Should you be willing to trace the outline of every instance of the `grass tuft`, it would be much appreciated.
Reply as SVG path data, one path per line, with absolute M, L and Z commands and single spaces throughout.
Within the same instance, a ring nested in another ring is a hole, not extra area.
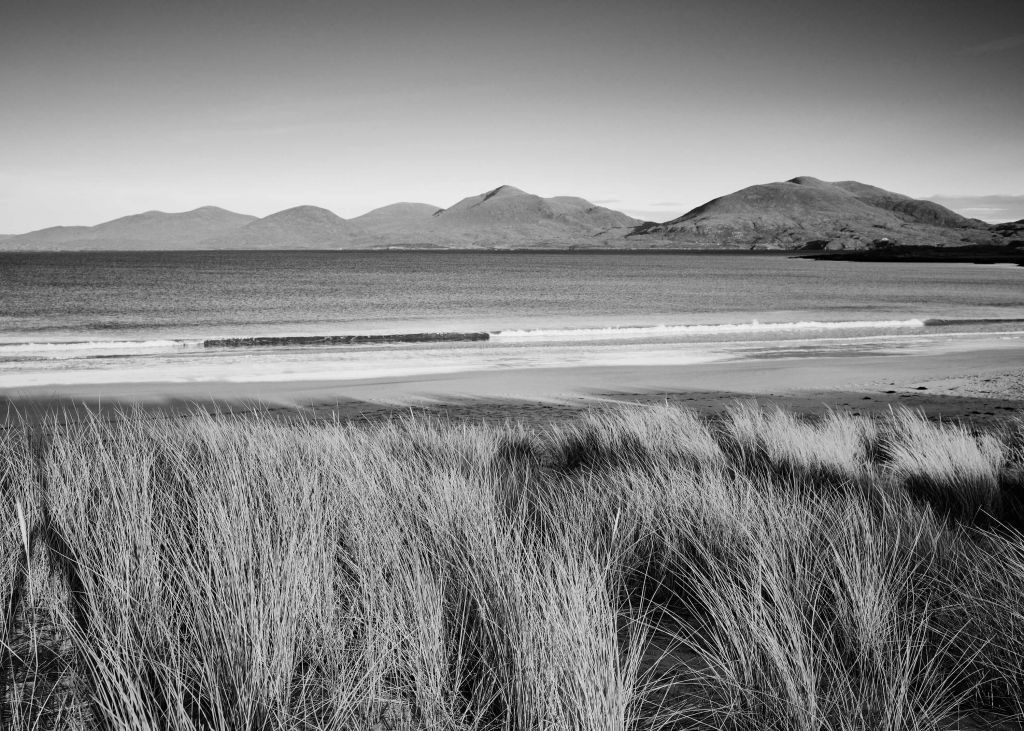
M 901 410 L 876 420 L 835 411 L 813 419 L 741 402 L 715 418 L 668 406 L 609 409 L 543 428 L 416 419 L 361 425 L 197 416 L 160 422 L 130 413 L 115 421 L 19 425 L 0 433 L 0 687 L 0 725 L 7 728 L 282 730 L 329 729 L 781 729 L 829 731 L 1018 727 L 1024 720 L 1024 547 L 1020 531 L 1024 428 L 1020 416 L 984 434 Z

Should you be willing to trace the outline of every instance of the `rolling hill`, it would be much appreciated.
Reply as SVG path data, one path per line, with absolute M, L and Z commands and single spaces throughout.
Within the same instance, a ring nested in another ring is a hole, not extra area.
M 424 203 L 395 203 L 347 220 L 322 207 L 298 206 L 259 219 L 210 206 L 183 213 L 148 212 L 92 226 L 54 227 L 16 236 L 0 237 L 0 250 L 264 249 L 313 248 L 323 249 L 426 248 L 693 248 L 860 249 L 896 244 L 907 246 L 951 246 L 969 244 L 1012 244 L 1024 235 L 1021 222 L 994 226 L 962 216 L 934 202 L 919 200 L 855 181 L 827 182 L 807 176 L 787 181 L 755 185 L 712 200 L 675 219 L 662 223 L 644 222 L 577 197 L 541 197 L 507 185 L 463 199 L 446 209 Z
M 347 248 L 353 245 L 355 230 L 351 223 L 326 209 L 309 205 L 290 208 L 253 221 L 223 236 L 198 242 L 198 248 L 221 249 L 279 249 L 302 248 Z
M 357 239 L 361 248 L 384 248 L 397 243 L 407 243 L 411 234 L 431 222 L 435 213 L 441 210 L 438 206 L 423 203 L 399 202 L 378 208 L 349 220 L 358 231 Z
M 442 210 L 440 207 L 428 204 L 408 202 L 400 202 L 378 208 L 349 220 L 353 225 L 366 232 L 381 232 L 424 223 L 432 218 L 434 214 Z
M 427 220 L 413 222 L 408 226 L 389 231 L 392 245 L 425 245 L 464 248 L 491 247 L 533 247 L 600 246 L 615 242 L 622 243 L 626 234 L 642 222 L 622 213 L 598 206 L 581 198 L 569 197 L 544 198 L 504 184 L 488 192 L 462 199 L 449 208 L 437 211 Z
M 213 206 L 207 206 L 186 212 L 172 213 L 153 211 L 127 216 L 93 226 L 60 226 L 2 239 L 3 250 L 148 250 L 196 248 L 200 242 L 223 236 L 256 220 L 256 217 L 237 213 Z
M 339 248 L 433 247 L 446 248 L 482 248 L 598 246 L 618 246 L 641 221 L 575 197 L 542 198 L 507 185 L 464 199 L 447 209 L 420 203 L 395 203 L 347 220 L 322 207 L 297 206 L 260 219 L 209 207 L 178 214 L 151 212 L 123 218 L 90 227 L 55 227 L 0 240 L 3 250 L 61 250 Z
M 993 238 L 991 227 L 980 220 L 966 218 L 933 202 L 919 200 L 854 181 L 830 183 L 810 177 L 799 177 L 788 181 L 756 185 L 710 201 L 673 220 L 660 224 L 643 224 L 630 234 L 631 239 L 667 240 L 684 247 L 785 248 L 813 247 L 828 248 L 861 248 L 889 243 L 944 246 L 991 242 Z

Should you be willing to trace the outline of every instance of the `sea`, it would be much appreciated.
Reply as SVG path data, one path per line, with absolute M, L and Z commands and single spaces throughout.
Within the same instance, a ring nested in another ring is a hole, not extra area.
M 1024 336 L 1024 268 L 1001 265 L 812 261 L 777 253 L 423 251 L 323 251 L 0 253 L 0 390 L 125 382 L 241 382 L 374 379 L 475 370 L 630 365 L 685 365 L 754 357 L 801 358 L 896 352 L 974 339 L 1020 341 Z

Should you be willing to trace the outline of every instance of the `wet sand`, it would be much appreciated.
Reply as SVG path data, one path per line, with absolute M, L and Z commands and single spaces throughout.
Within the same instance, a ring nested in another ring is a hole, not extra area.
M 563 418 L 583 409 L 618 403 L 673 403 L 713 414 L 739 398 L 779 404 L 802 413 L 817 413 L 833 407 L 869 415 L 899 405 L 923 410 L 930 417 L 983 423 L 1024 409 L 1024 344 L 1010 343 L 988 348 L 946 352 L 874 354 L 766 359 L 751 358 L 697 365 L 546 368 L 468 372 L 377 379 L 251 383 L 207 382 L 80 385 L 0 390 L 0 420 L 43 419 L 47 414 L 95 412 L 108 418 L 135 407 L 155 417 L 180 415 L 199 409 L 212 413 L 266 412 L 281 417 L 375 420 L 408 413 L 440 414 L 455 418 L 541 422 Z

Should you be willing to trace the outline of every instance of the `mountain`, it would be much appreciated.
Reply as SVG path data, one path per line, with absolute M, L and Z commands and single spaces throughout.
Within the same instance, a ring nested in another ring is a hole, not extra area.
M 623 214 L 597 206 L 581 198 L 563 197 L 543 198 L 506 185 L 462 200 L 447 209 L 427 204 L 402 202 L 383 207 L 346 221 L 322 209 L 303 207 L 255 221 L 220 241 L 204 243 L 239 248 L 314 246 L 341 248 L 431 247 L 438 248 L 480 248 L 598 246 L 613 242 L 621 244 L 624 236 L 642 222 Z
M 178 214 L 152 212 L 130 216 L 93 227 L 56 227 L 2 240 L 3 250 L 148 249 L 379 248 L 400 247 L 469 248 L 554 248 L 578 246 L 595 247 L 620 247 L 641 221 L 574 196 L 545 198 L 506 185 L 464 199 L 447 209 L 420 203 L 395 203 L 347 220 L 323 208 L 301 205 L 259 219 L 209 207 Z
M 0 239 L 0 250 L 151 249 L 390 248 L 698 248 L 859 249 L 893 244 L 908 245 L 1014 244 L 1024 239 L 1024 223 L 992 225 L 962 216 L 933 201 L 920 200 L 854 181 L 828 182 L 807 176 L 787 181 L 755 185 L 708 202 L 678 218 L 662 223 L 644 222 L 577 197 L 541 197 L 507 185 L 462 199 L 447 209 L 421 203 L 395 203 L 347 220 L 323 208 L 301 205 L 259 219 L 210 206 L 183 213 L 148 212 L 92 226 L 57 227 Z
M 351 223 L 326 209 L 313 206 L 298 206 L 275 213 L 263 218 L 255 220 L 223 236 L 199 242 L 199 248 L 224 249 L 348 248 L 352 246 L 356 230 Z
M 642 222 L 626 215 L 594 204 L 581 198 L 569 197 L 544 198 L 504 184 L 490 191 L 463 199 L 447 209 L 435 211 L 429 219 L 413 218 L 406 225 L 389 227 L 386 241 L 378 240 L 374 245 L 422 245 L 458 248 L 603 246 L 614 242 L 621 243 L 624 236 Z
M 443 209 L 434 205 L 410 202 L 400 202 L 378 208 L 349 220 L 354 224 L 364 229 L 372 229 L 382 226 L 386 227 L 401 224 L 421 222 L 428 220 L 436 213 Z
M 365 246 L 385 245 L 396 235 L 405 235 L 432 220 L 433 215 L 442 209 L 437 206 L 428 204 L 408 202 L 400 202 L 381 207 L 351 219 L 350 223 L 360 231 L 360 239 Z
M 859 248 L 889 243 L 913 245 L 956 245 L 992 242 L 993 233 L 985 222 L 966 218 L 932 201 L 919 200 L 854 181 L 830 183 L 810 177 L 799 177 L 788 181 L 756 185 L 710 201 L 673 220 L 660 224 L 642 224 L 630 234 L 629 239 L 669 240 L 677 245 L 690 247 Z
M 881 209 L 890 211 L 906 221 L 949 228 L 976 227 L 988 227 L 985 223 L 976 219 L 969 219 L 933 201 L 915 199 L 854 181 L 835 182 L 833 185 L 848 192 L 863 203 Z M 799 178 L 795 180 L 808 180 L 805 178 Z
M 63 226 L 48 228 L 2 239 L 3 250 L 96 250 L 181 249 L 194 248 L 203 241 L 228 234 L 254 221 L 256 217 L 232 212 L 218 207 L 208 206 L 186 212 L 172 213 L 153 211 L 127 216 L 93 226 Z

